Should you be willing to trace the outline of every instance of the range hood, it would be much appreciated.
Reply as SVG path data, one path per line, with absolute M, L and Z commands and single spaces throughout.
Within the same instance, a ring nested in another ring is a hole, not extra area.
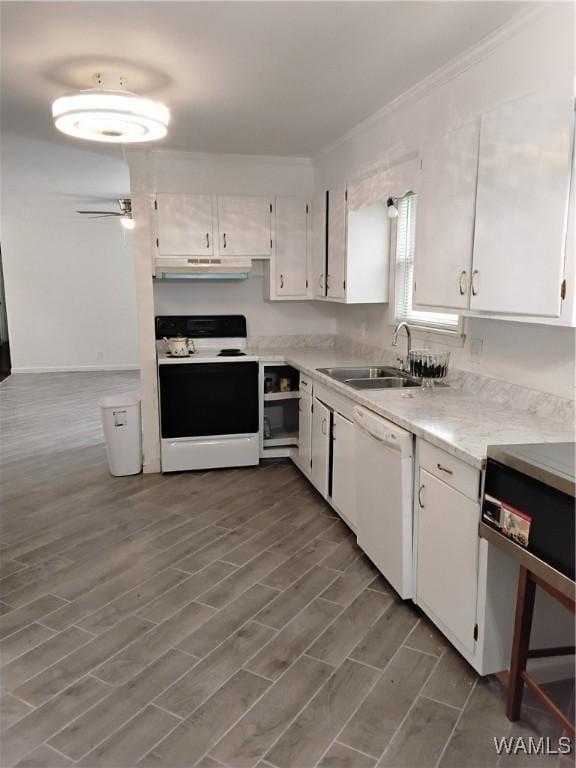
M 247 278 L 251 269 L 252 261 L 249 257 L 197 257 L 175 256 L 159 256 L 154 261 L 156 279 L 169 280 L 242 280 Z

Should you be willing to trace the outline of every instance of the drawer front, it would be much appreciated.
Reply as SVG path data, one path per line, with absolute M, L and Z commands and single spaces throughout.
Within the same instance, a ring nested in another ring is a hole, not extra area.
M 309 393 L 311 396 L 313 392 L 313 386 L 312 379 L 308 375 L 300 373 L 300 377 L 299 386 L 300 391 Z
M 419 462 L 421 466 L 434 476 L 443 481 L 448 485 L 474 500 L 479 499 L 480 481 L 480 472 L 476 469 L 438 448 L 423 440 L 419 440 Z

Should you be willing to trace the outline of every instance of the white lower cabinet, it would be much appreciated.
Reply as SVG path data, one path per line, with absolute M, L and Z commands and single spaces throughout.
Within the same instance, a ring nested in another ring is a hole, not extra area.
M 309 477 L 311 472 L 312 438 L 312 396 L 306 392 L 301 392 L 299 403 L 299 422 L 298 445 L 298 464 L 302 472 Z
M 354 401 L 300 372 L 300 396 L 298 450 L 290 455 L 315 487 L 357 534 L 358 544 L 405 599 L 411 597 L 455 648 L 480 675 L 494 674 L 509 667 L 518 574 L 518 564 L 477 535 L 480 512 L 480 470 L 422 439 L 417 439 L 414 485 L 413 522 L 408 509 L 404 516 L 408 548 L 413 545 L 412 579 L 406 578 L 407 590 L 391 578 L 402 542 L 394 538 L 394 527 L 399 521 L 385 517 L 393 513 L 394 504 L 385 515 L 385 504 L 378 504 L 384 492 L 387 500 L 395 495 L 393 486 L 383 481 L 384 490 L 370 484 L 367 478 L 377 479 L 379 467 L 385 475 L 384 459 L 365 439 L 363 443 L 354 422 L 358 419 Z M 571 615 L 546 595 L 538 594 L 536 602 L 532 642 L 537 647 L 570 645 L 574 624 Z M 407 482 L 412 479 L 411 454 Z M 365 502 L 356 504 L 362 493 Z
M 468 652 L 474 650 L 477 635 L 476 616 L 478 581 L 478 557 L 479 549 L 478 526 L 480 515 L 479 502 L 471 499 L 420 467 L 415 507 L 415 601 L 442 629 L 447 630 Z
M 332 432 L 332 503 L 340 515 L 355 529 L 357 521 L 356 516 L 355 432 L 353 422 L 336 411 L 333 415 Z
M 311 455 L 311 481 L 324 498 L 328 497 L 328 489 L 330 462 L 331 420 L 331 410 L 315 397 L 313 401 L 312 422 Z

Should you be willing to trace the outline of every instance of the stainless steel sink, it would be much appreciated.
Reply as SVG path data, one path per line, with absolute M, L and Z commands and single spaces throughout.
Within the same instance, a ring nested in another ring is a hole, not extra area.
M 369 379 L 387 377 L 393 376 L 394 377 L 398 376 L 402 373 L 398 369 L 387 366 L 367 366 L 363 367 L 323 368 L 318 370 L 339 381 L 347 381 L 351 379 Z
M 343 382 L 357 389 L 383 389 L 394 388 L 421 387 L 421 380 L 410 377 L 389 377 L 362 379 L 349 379 Z
M 358 389 L 379 389 L 413 387 L 421 387 L 421 381 L 396 368 L 388 366 L 367 366 L 363 367 L 345 367 L 323 368 L 318 371 L 336 380 Z

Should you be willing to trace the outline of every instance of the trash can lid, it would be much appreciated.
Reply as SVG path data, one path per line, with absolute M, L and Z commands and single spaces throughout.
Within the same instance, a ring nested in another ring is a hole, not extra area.
M 127 393 L 123 393 L 106 396 L 100 399 L 98 403 L 101 408 L 120 408 L 138 405 L 140 402 L 140 392 L 129 392 Z

